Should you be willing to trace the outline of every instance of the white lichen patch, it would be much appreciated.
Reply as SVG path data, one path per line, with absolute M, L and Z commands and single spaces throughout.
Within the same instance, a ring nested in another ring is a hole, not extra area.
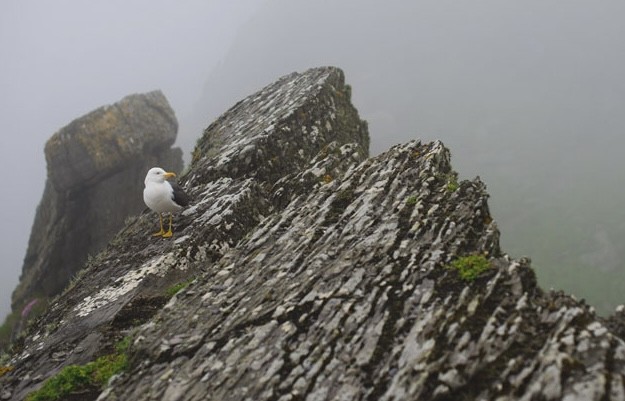
M 139 286 L 142 280 L 149 275 L 154 275 L 163 276 L 166 271 L 176 264 L 176 260 L 173 254 L 170 253 L 160 256 L 149 261 L 139 268 L 135 270 L 131 270 L 123 276 L 115 280 L 115 284 L 107 286 L 103 288 L 95 294 L 86 297 L 74 309 L 78 316 L 85 317 L 97 309 L 108 305 Z
M 528 306 L 527 297 L 528 295 L 526 291 L 522 296 L 517 302 L 515 309 L 518 311 L 520 311 L 524 309 Z
M 205 209 L 205 204 L 216 202 L 216 195 L 220 194 L 225 191 L 233 185 L 233 180 L 228 177 L 222 177 L 203 186 L 198 195 L 194 195 L 195 202 L 189 207 L 182 212 L 182 215 L 187 216 L 195 214 L 201 210 Z
M 480 302 L 480 298 L 481 297 L 477 296 L 467 305 L 467 312 L 469 316 L 472 316 L 474 314 L 478 307 Z
M 594 336 L 598 337 L 602 336 L 607 333 L 607 328 L 604 326 L 599 322 L 596 321 L 587 326 L 587 329 L 591 331 L 592 332 Z
M 218 225 L 223 221 L 224 217 L 229 216 L 234 214 L 234 207 L 245 198 L 251 195 L 250 187 L 252 180 L 244 180 L 236 192 L 232 192 L 231 185 L 224 182 L 217 188 L 215 188 L 216 193 L 220 193 L 217 199 L 212 199 L 211 205 L 203 211 L 203 214 L 195 220 L 198 223 L 206 223 L 214 226 Z
M 185 235 L 175 240 L 174 243 L 177 245 L 181 243 L 186 241 L 186 240 L 190 238 L 190 236 L 189 235 Z

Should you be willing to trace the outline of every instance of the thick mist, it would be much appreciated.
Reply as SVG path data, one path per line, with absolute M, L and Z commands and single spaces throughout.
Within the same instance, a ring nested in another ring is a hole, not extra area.
M 364 118 L 369 120 L 373 154 L 413 138 L 442 139 L 452 150 L 454 166 L 465 179 L 479 175 L 489 186 L 490 206 L 501 230 L 503 249 L 515 256 L 531 255 L 542 287 L 567 290 L 595 305 L 604 314 L 625 300 L 621 295 L 625 286 L 625 213 L 619 205 L 625 203 L 624 175 L 625 163 L 620 155 L 625 142 L 625 81 L 621 75 L 625 68 L 625 25 L 621 23 L 625 2 L 609 1 L 593 4 L 579 0 L 564 2 L 487 0 L 461 3 L 453 0 L 384 2 L 351 0 L 314 2 L 278 0 L 267 3 L 241 30 L 225 61 L 213 70 L 197 108 L 198 115 L 217 114 L 233 102 L 281 74 L 315 65 L 333 64 L 343 68 L 353 89 L 353 100 Z
M 132 93 L 162 88 L 180 120 L 179 143 L 188 154 L 204 127 L 233 103 L 285 73 L 321 65 L 336 65 L 343 69 L 362 117 L 369 120 L 373 154 L 413 138 L 440 139 L 452 150 L 453 164 L 464 179 L 480 175 L 489 187 L 491 210 L 502 232 L 502 247 L 514 256 L 531 255 L 542 285 L 570 290 L 606 312 L 625 300 L 619 295 L 625 287 L 625 225 L 622 148 L 624 144 L 625 68 L 625 27 L 622 23 L 625 5 L 621 0 L 549 2 L 534 0 L 512 1 L 392 0 L 384 2 L 370 0 L 172 1 L 161 0 L 93 3 L 65 0 L 56 2 L 8 0 L 0 4 L 0 82 L 1 170 L 5 173 L 0 211 L 3 228 L 0 240 L 0 317 L 8 311 L 10 294 L 17 281 L 36 206 L 42 193 L 45 176 L 44 143 L 55 131 L 86 112 Z

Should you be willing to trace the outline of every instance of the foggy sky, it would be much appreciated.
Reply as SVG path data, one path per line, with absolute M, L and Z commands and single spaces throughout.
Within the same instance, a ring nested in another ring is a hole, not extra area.
M 2 199 L 0 216 L 3 226 L 0 249 L 3 259 L 0 275 L 0 316 L 7 311 L 10 293 L 16 284 L 36 206 L 42 193 L 45 174 L 43 143 L 58 129 L 92 109 L 116 101 L 128 94 L 162 88 L 180 120 L 179 143 L 187 154 L 206 125 L 235 102 L 283 74 L 320 65 L 341 66 L 353 88 L 353 100 L 363 118 L 369 120 L 373 154 L 413 138 L 442 139 L 452 150 L 454 167 L 467 179 L 479 174 L 489 186 L 491 205 L 504 237 L 515 238 L 515 228 L 538 210 L 571 199 L 581 199 L 594 191 L 615 202 L 624 201 L 622 156 L 625 106 L 624 3 L 620 0 L 585 1 L 501 0 L 420 0 L 391 1 L 357 0 L 134 1 L 84 2 L 79 1 L 35 2 L 10 0 L 0 4 L 0 121 L 2 143 L 0 161 L 10 196 Z M 602 229 L 613 216 L 606 216 L 594 235 L 606 243 Z M 571 219 L 583 226 L 584 222 L 573 207 Z M 581 181 L 585 192 L 576 192 Z M 603 207 L 601 198 L 594 208 Z

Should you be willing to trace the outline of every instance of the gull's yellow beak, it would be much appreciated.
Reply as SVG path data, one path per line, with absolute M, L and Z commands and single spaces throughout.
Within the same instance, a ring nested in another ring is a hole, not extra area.
M 164 175 L 165 178 L 167 179 L 171 178 L 176 177 L 176 174 L 172 172 L 166 172 Z

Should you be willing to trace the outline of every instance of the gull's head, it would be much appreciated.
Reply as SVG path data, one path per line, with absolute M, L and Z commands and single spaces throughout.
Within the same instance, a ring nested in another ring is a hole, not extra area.
M 176 176 L 176 174 L 172 172 L 167 172 L 163 169 L 159 167 L 152 167 L 148 172 L 144 181 L 146 185 L 149 183 L 163 183 L 166 179 L 171 178 Z

